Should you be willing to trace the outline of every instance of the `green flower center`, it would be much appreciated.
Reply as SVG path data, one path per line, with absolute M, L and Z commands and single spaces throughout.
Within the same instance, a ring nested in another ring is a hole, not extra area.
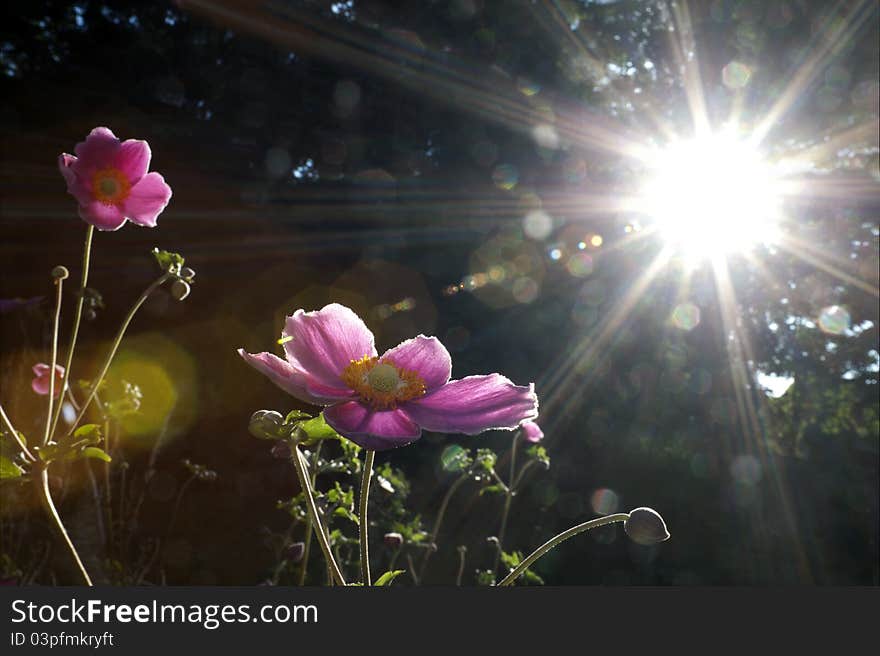
M 385 363 L 380 363 L 371 369 L 367 376 L 367 382 L 373 389 L 379 392 L 388 393 L 394 392 L 398 387 L 400 383 L 400 378 L 397 369 L 392 365 Z

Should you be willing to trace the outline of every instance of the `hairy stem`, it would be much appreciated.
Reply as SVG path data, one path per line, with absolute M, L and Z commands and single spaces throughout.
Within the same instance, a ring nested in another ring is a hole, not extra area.
M 82 404 L 79 412 L 68 433 L 72 433 L 80 422 L 85 414 L 108 370 L 128 327 L 138 310 L 152 293 L 174 275 L 165 273 L 147 287 L 130 309 L 123 321 L 117 333 L 99 374 L 91 385 L 89 394 Z
M 313 526 L 310 514 L 306 519 L 306 527 L 304 539 L 304 550 L 302 560 L 302 565 L 299 576 L 298 585 L 303 587 L 306 578 L 313 534 Z M 313 490 L 316 483 L 318 472 L 322 442 L 319 441 L 315 449 L 314 458 L 314 468 L 311 474 L 310 482 Z
M 372 585 L 371 581 L 369 561 L 368 536 L 368 507 L 369 491 L 375 455 L 375 450 L 367 449 L 365 455 L 363 467 L 360 493 L 359 514 L 359 529 L 360 551 L 361 577 L 364 586 L 368 586 Z
M 298 446 L 294 445 L 293 461 L 300 484 L 306 497 L 308 510 L 311 517 L 326 561 L 332 575 L 332 579 L 340 585 L 346 586 L 345 580 L 334 557 L 316 506 L 304 458 Z
M 543 544 L 527 557 L 497 585 L 504 586 L 510 585 L 536 561 L 546 553 L 562 542 L 585 531 L 616 522 L 625 522 L 629 517 L 629 513 L 618 513 L 591 520 L 575 526 L 555 536 Z
M 51 494 L 48 481 L 48 471 L 46 465 L 40 465 L 35 472 L 37 475 L 34 479 L 39 497 L 41 501 L 53 527 L 67 547 L 81 575 L 85 585 L 92 586 L 92 582 L 80 558 L 78 553 L 67 532 L 54 504 Z
M 48 407 L 45 429 L 42 441 L 43 446 L 47 445 L 50 439 L 53 413 L 53 407 L 55 391 L 55 369 L 57 364 L 59 324 L 62 301 L 63 283 L 63 278 L 55 278 L 56 292 L 56 299 L 52 340 L 49 384 Z M 63 393 L 64 387 L 62 387 L 58 402 L 58 410 L 60 410 L 63 400 Z
M 94 225 L 88 224 L 83 252 L 81 279 L 78 298 L 75 309 L 74 320 L 68 348 L 62 385 L 62 389 L 68 388 L 73 359 L 81 320 L 89 272 L 91 248 L 94 229 Z M 59 403 L 54 415 L 49 433 L 51 438 L 55 433 L 61 412 L 62 404 Z

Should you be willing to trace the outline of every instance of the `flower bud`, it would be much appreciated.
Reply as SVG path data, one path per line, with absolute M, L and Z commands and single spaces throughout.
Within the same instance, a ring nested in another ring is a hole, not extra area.
M 301 562 L 304 556 L 305 548 L 304 542 L 294 542 L 286 547 L 284 550 L 284 559 L 293 563 L 297 563 Z
M 400 533 L 396 532 L 390 532 L 385 534 L 383 539 L 386 546 L 394 549 L 399 548 L 403 545 L 404 539 Z
M 524 437 L 528 442 L 535 443 L 539 442 L 544 438 L 544 434 L 540 427 L 534 421 L 527 421 L 520 425 L 523 432 Z
M 186 282 L 182 280 L 175 280 L 172 284 L 170 290 L 172 296 L 175 300 L 182 301 L 190 294 L 190 285 Z
M 67 268 L 61 265 L 58 265 L 52 269 L 51 273 L 52 277 L 58 280 L 63 280 L 69 277 L 69 272 Z
M 289 460 L 292 456 L 292 451 L 289 444 L 285 441 L 279 440 L 272 447 L 270 452 L 273 458 L 281 460 Z
M 261 410 L 254 413 L 251 418 L 249 424 L 249 432 L 255 437 L 262 439 L 279 439 L 279 433 L 283 422 L 283 418 L 281 414 L 275 411 L 265 410 Z
M 625 533 L 636 543 L 644 545 L 652 545 L 669 539 L 670 535 L 663 519 L 655 510 L 645 507 L 633 509 L 624 524 Z

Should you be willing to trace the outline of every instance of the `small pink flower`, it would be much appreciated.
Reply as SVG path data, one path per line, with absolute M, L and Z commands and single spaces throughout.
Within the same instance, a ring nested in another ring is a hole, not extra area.
M 540 427 L 534 421 L 526 421 L 521 426 L 524 437 L 527 441 L 534 443 L 540 442 L 544 438 L 544 434 Z
M 76 156 L 64 153 L 59 156 L 59 168 L 67 184 L 67 191 L 78 200 L 80 218 L 101 230 L 117 230 L 128 220 L 141 226 L 155 227 L 158 215 L 164 210 L 172 195 L 171 189 L 158 172 L 147 173 L 151 157 L 151 151 L 147 141 L 135 140 L 120 141 L 106 126 L 93 129 L 86 139 L 75 147 Z
M 252 355 L 239 348 L 239 354 L 252 366 L 294 397 L 310 404 L 328 406 L 324 411 L 325 421 L 338 432 L 366 448 L 383 450 L 408 444 L 420 438 L 422 430 L 474 434 L 493 429 L 512 430 L 538 415 L 538 402 L 533 385 L 517 386 L 501 374 L 477 375 L 451 381 L 451 356 L 438 339 L 421 335 L 406 341 L 378 356 L 372 333 L 352 310 L 339 304 L 331 304 L 315 312 L 297 311 L 287 319 L 284 331 L 286 360 L 267 352 Z
M 48 395 L 50 390 L 50 365 L 43 363 L 37 363 L 32 369 L 35 377 L 32 381 L 32 388 L 35 393 L 41 395 Z M 62 390 L 63 381 L 65 370 L 62 366 L 56 364 L 55 369 L 54 398 L 58 398 Z

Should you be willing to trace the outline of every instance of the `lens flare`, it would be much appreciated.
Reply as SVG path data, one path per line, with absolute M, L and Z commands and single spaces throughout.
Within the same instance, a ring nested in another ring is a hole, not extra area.
M 639 202 L 642 211 L 652 217 L 664 239 L 692 259 L 716 259 L 727 254 L 746 251 L 757 243 L 775 243 L 780 212 L 780 194 L 773 168 L 745 143 L 722 134 L 676 143 L 656 154 L 651 164 L 654 174 L 643 187 Z

